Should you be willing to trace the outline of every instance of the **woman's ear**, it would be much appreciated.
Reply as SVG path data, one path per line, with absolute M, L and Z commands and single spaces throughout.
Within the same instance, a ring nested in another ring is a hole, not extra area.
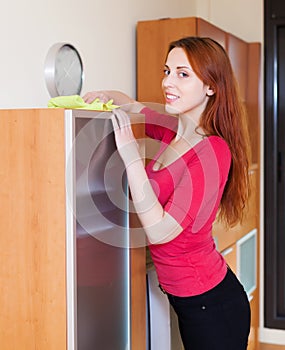
M 209 86 L 206 93 L 207 97 L 208 95 L 209 97 L 214 95 L 215 93 L 215 91 L 210 87 Z

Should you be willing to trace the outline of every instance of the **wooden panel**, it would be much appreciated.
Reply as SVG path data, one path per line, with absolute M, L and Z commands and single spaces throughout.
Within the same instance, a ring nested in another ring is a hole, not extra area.
M 146 350 L 146 268 L 145 247 L 141 247 L 139 248 L 132 248 L 131 251 L 131 339 L 132 349 L 142 350 Z
M 252 294 L 252 299 L 250 300 L 251 316 L 251 325 L 249 339 L 248 345 L 248 349 L 246 350 L 259 350 L 258 332 L 259 326 L 259 296 L 258 287 Z
M 138 22 L 137 27 L 137 99 L 142 102 L 151 102 L 164 103 L 161 87 L 161 83 L 163 76 L 163 70 L 169 43 L 182 37 L 196 34 L 196 19 L 189 17 L 190 18 L 170 19 L 163 19 L 159 20 Z
M 0 131 L 0 157 L 1 161 L 0 180 L 0 194 L 1 198 L 0 223 L 0 327 L 1 331 L 0 342 L 2 350 L 31 349 L 51 350 L 66 349 L 66 306 L 65 291 L 66 287 L 65 272 L 65 169 L 64 140 L 64 123 L 63 112 L 59 109 L 51 114 L 49 110 L 15 110 L 7 111 L 1 110 L 0 115 L 1 126 Z
M 260 137 L 259 133 L 260 129 L 260 101 L 259 97 L 261 85 L 260 86 L 261 60 L 261 43 L 248 43 L 248 71 L 251 74 L 247 74 L 247 90 L 246 105 L 248 116 L 248 122 L 250 138 L 252 154 L 252 163 L 259 163 L 260 153 L 259 155 L 260 145 Z
M 146 254 L 144 238 L 143 238 L 138 242 L 136 239 L 136 228 L 141 227 L 138 217 L 134 213 L 130 213 L 130 227 L 131 241 L 134 247 L 130 249 L 131 273 L 131 349 L 142 350 L 146 350 L 146 276 Z M 144 142 L 143 142 L 145 136 L 144 119 L 142 115 L 133 115 L 131 118 L 133 131 L 136 138 L 142 141 L 139 143 L 142 156 L 144 156 Z M 132 236 L 133 232 L 131 228 L 135 229 L 134 237 Z
M 239 85 L 241 96 L 244 102 L 246 100 L 247 92 L 247 56 L 247 52 L 248 46 L 246 42 L 240 39 L 229 33 L 227 33 L 227 41 L 226 48 L 230 59 L 232 64 L 233 69 Z
M 215 40 L 216 41 L 226 49 L 226 32 L 212 24 L 206 21 L 201 18 L 197 18 L 197 35 L 201 37 L 209 37 Z
M 253 350 L 285 350 L 285 345 L 278 345 L 270 344 L 260 343 L 259 348 Z

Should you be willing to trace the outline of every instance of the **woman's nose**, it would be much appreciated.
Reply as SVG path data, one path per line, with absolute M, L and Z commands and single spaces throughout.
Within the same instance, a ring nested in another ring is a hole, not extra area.
M 162 84 L 164 87 L 173 86 L 174 84 L 174 80 L 172 75 L 170 74 L 166 76 L 163 79 Z

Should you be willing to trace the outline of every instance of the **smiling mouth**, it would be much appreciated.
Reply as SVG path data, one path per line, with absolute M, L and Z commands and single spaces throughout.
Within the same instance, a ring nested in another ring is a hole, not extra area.
M 167 93 L 165 93 L 166 102 L 173 102 L 179 99 L 179 96 Z

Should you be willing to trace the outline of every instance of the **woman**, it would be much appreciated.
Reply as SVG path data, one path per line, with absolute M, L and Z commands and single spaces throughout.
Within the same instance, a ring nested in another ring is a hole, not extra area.
M 118 150 L 125 164 L 130 188 L 134 204 L 147 236 L 150 250 L 162 291 L 166 294 L 177 315 L 181 337 L 186 350 L 246 350 L 250 324 L 250 311 L 248 299 L 242 286 L 221 255 L 216 249 L 212 236 L 212 226 L 217 214 L 228 226 L 232 226 L 242 219 L 242 212 L 249 193 L 248 184 L 249 149 L 244 110 L 238 92 L 230 61 L 224 49 L 216 42 L 209 38 L 187 37 L 170 44 L 165 64 L 162 86 L 166 111 L 177 116 L 163 115 L 148 108 L 120 92 L 112 91 L 90 92 L 83 97 L 87 103 L 98 97 L 104 100 L 113 99 L 115 104 L 124 105 L 125 110 L 143 113 L 146 118 L 146 133 L 151 137 L 160 141 L 160 150 L 145 168 L 132 132 L 127 114 L 122 109 L 114 110 L 112 118 Z

